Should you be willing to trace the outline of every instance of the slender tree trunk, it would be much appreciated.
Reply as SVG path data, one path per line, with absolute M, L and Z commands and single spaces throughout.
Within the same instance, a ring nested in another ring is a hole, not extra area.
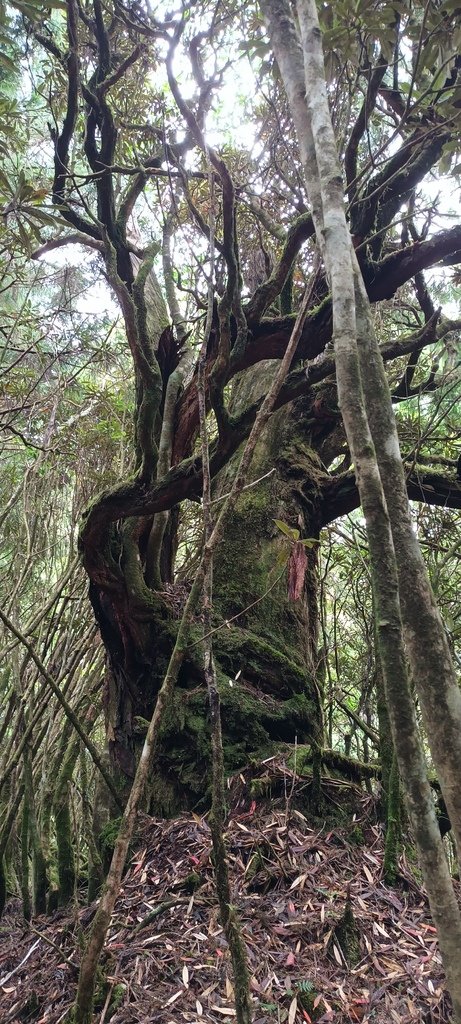
M 461 851 L 461 693 L 448 642 L 447 634 L 433 595 L 424 561 L 411 518 L 395 419 L 388 383 L 378 346 L 363 282 L 357 269 L 356 276 L 359 350 L 368 416 L 375 443 L 391 525 L 399 576 L 399 589 L 408 655 L 414 684 L 418 695 L 432 756 L 450 817 L 459 855 Z
M 28 793 L 25 789 L 24 793 L 21 824 L 21 891 L 23 914 L 25 920 L 30 921 L 32 914 L 32 908 L 30 890 L 29 840 L 30 833 Z
M 203 663 L 209 703 L 211 730 L 212 798 L 210 822 L 214 859 L 214 871 L 221 921 L 228 944 L 232 963 L 237 1024 L 251 1024 L 252 1016 L 249 973 L 246 949 L 239 920 L 232 899 L 226 843 L 224 836 L 226 814 L 225 791 L 225 776 L 220 699 L 213 653 L 212 621 L 213 603 L 213 575 L 214 551 L 209 558 L 203 582 L 202 619 L 205 637 L 203 644 Z M 206 402 L 206 357 L 213 312 L 214 242 L 214 192 L 211 166 L 209 172 L 210 196 L 210 258 L 211 264 L 207 319 L 198 365 L 198 390 L 200 421 L 200 433 L 203 471 L 203 506 L 204 544 L 208 545 L 213 533 L 213 524 Z
M 3 913 L 7 892 L 7 863 L 6 852 L 12 828 L 18 812 L 24 793 L 24 786 L 19 784 L 15 787 L 12 787 L 12 794 L 4 818 L 0 832 L 0 920 Z
M 394 885 L 398 874 L 398 864 L 401 840 L 401 808 L 400 775 L 397 757 L 394 752 L 389 778 L 386 814 L 386 835 L 384 859 L 384 875 L 386 882 L 390 885 Z
M 375 678 L 375 689 L 379 736 L 379 746 L 381 765 L 381 774 L 382 796 L 381 800 L 383 820 L 386 819 L 387 808 L 389 796 L 389 785 L 394 753 L 394 749 L 381 665 L 379 661 L 378 641 L 375 635 L 376 655 Z
M 23 844 L 22 859 L 23 880 L 22 885 L 24 909 L 24 915 L 28 921 L 32 913 L 41 914 L 46 912 L 46 896 L 48 885 L 46 860 L 43 851 L 37 818 L 32 766 L 32 756 L 29 743 L 24 747 L 23 760 L 24 796 L 22 832 L 22 840 Z M 32 887 L 30 885 L 29 847 L 32 855 Z M 29 893 L 32 888 L 32 901 Z
M 79 740 L 72 737 L 59 773 L 54 794 L 53 807 L 56 834 L 59 887 L 59 894 L 58 899 L 61 906 L 65 905 L 73 899 L 75 891 L 75 865 L 70 808 L 70 785 L 79 750 Z
M 438 829 L 421 745 L 419 740 L 412 697 L 407 675 L 400 611 L 396 558 L 388 514 L 364 401 L 358 349 L 355 307 L 354 254 L 346 220 L 341 175 L 328 103 L 319 25 L 314 0 L 299 0 L 297 7 L 302 45 L 301 49 L 289 7 L 284 0 L 265 0 L 263 7 L 270 29 L 272 43 L 284 82 L 297 132 L 318 242 L 323 254 L 332 292 L 335 350 L 339 403 L 354 464 L 368 534 L 379 645 L 395 747 L 432 910 L 437 927 L 456 1019 L 461 1021 L 461 978 L 459 970 L 459 950 L 461 946 L 461 917 L 451 882 Z

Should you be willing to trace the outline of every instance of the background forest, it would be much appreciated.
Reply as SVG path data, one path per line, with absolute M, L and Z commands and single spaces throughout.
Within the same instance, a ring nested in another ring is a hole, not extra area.
M 451 0 L 316 3 L 267 0 L 261 6 L 204 0 L 184 6 L 115 0 L 20 0 L 0 7 L 0 333 L 1 337 L 0 806 L 1 903 L 20 896 L 24 919 L 96 897 L 111 868 L 83 963 L 75 1020 L 91 1021 L 96 966 L 109 925 L 138 808 L 161 818 L 213 810 L 210 818 L 222 922 L 232 951 L 237 1020 L 252 1020 L 243 944 L 232 906 L 224 843 L 226 779 L 276 756 L 308 783 L 306 805 L 316 821 L 331 814 L 324 779 L 338 778 L 367 792 L 386 831 L 385 878 L 395 884 L 408 813 L 441 945 L 456 1020 L 461 1021 L 460 914 L 452 884 L 461 837 L 460 553 L 461 465 L 460 344 L 461 7 Z M 318 15 L 325 65 L 319 58 Z

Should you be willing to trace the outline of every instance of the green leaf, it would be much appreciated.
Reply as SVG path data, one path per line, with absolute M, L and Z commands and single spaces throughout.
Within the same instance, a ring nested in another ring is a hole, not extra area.
M 290 540 L 296 541 L 299 539 L 300 533 L 299 529 L 292 528 L 287 524 L 277 519 L 274 519 L 274 522 L 279 530 L 286 536 L 290 538 Z
M 0 52 L 0 65 L 10 72 L 14 73 L 18 73 L 18 67 L 17 62 L 15 62 L 8 56 L 4 53 Z
M 25 222 L 32 232 L 37 239 L 39 243 L 42 241 L 40 231 L 37 225 L 27 216 L 25 216 L 24 219 Z
M 5 173 L 0 169 L 0 186 L 10 195 L 14 195 L 14 190 L 9 181 Z
M 41 209 L 23 204 L 21 207 L 21 212 L 28 215 L 28 217 L 37 220 L 41 223 L 54 227 L 56 224 L 56 218 L 55 218 Z
M 46 17 L 46 13 L 50 8 L 57 9 L 66 10 L 66 3 L 62 0 L 36 0 L 12 0 L 11 6 L 25 16 L 33 20 L 41 20 Z
M 446 174 L 450 169 L 453 157 L 453 154 L 449 153 L 444 153 L 441 158 L 438 166 L 440 174 Z
M 31 246 L 30 239 L 28 235 L 20 221 L 18 219 L 17 223 L 17 227 L 21 243 L 27 253 L 29 254 L 31 250 Z
M 271 574 L 273 570 L 274 571 L 278 572 L 284 569 L 287 565 L 287 550 L 285 546 L 278 551 L 277 556 L 274 563 L 273 569 L 271 569 Z

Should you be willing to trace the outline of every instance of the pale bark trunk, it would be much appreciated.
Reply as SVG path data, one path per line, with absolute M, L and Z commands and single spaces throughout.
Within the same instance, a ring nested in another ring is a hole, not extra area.
M 346 219 L 341 175 L 328 103 L 319 25 L 314 0 L 298 0 L 297 8 L 302 42 L 302 52 L 286 0 L 264 0 L 262 7 L 269 25 L 272 43 L 284 82 L 300 144 L 300 149 L 318 242 L 323 255 L 332 295 L 335 352 L 339 403 L 353 460 L 367 528 L 375 599 L 378 637 L 394 741 L 433 915 L 437 927 L 456 1019 L 461 1020 L 461 979 L 459 969 L 459 950 L 461 946 L 461 919 L 438 830 L 407 673 L 400 609 L 396 559 L 388 512 L 365 405 L 359 361 L 355 304 L 355 258 Z
M 215 882 L 221 921 L 229 947 L 232 966 L 235 997 L 235 1008 L 237 1024 L 252 1024 L 252 1013 L 247 952 L 238 916 L 233 904 L 229 873 L 227 845 L 225 837 L 226 804 L 225 795 L 225 778 L 220 697 L 214 660 L 212 630 L 214 553 L 212 550 L 203 582 L 202 607 L 202 619 L 205 638 L 203 644 L 203 667 L 209 701 L 211 737 L 212 802 L 209 820 L 213 846 Z M 213 533 L 213 522 L 206 400 L 206 383 L 207 349 L 213 316 L 214 234 L 214 219 L 212 211 L 210 216 L 211 265 L 206 326 L 198 363 L 198 390 L 201 446 L 203 473 L 203 510 L 204 544 L 208 545 Z M 214 200 L 212 170 L 209 165 L 211 211 Z
M 364 285 L 358 267 L 356 267 L 359 352 L 368 416 L 375 443 L 390 518 L 398 568 L 400 597 L 407 650 L 413 679 L 419 700 L 433 760 L 450 817 L 459 857 L 461 853 L 461 792 L 460 777 L 461 755 L 461 695 L 444 625 L 431 588 L 425 564 L 410 515 L 404 470 L 400 454 L 397 428 L 384 366 L 377 342 Z

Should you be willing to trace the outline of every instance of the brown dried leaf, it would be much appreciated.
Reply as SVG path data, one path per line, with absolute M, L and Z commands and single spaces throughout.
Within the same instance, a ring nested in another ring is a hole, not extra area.
M 288 1015 L 288 1024 L 294 1024 L 295 1019 L 297 1010 L 297 997 L 295 996 L 292 1000 L 290 1004 Z

